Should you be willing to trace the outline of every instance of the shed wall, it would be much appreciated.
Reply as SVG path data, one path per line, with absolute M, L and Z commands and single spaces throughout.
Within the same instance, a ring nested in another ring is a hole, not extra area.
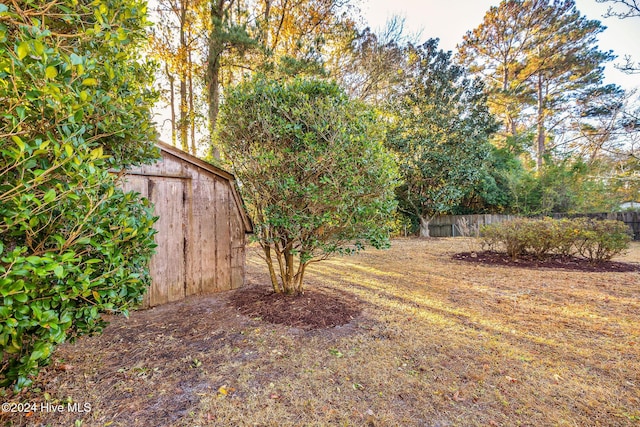
M 150 263 L 152 284 L 143 304 L 150 307 L 182 299 L 187 296 L 217 292 L 237 288 L 243 286 L 245 277 L 245 231 L 239 206 L 234 198 L 234 192 L 231 181 L 162 150 L 162 159 L 152 165 L 144 165 L 127 171 L 122 187 L 128 191 L 135 191 L 150 199 L 154 206 L 154 214 L 159 217 L 154 228 L 158 231 L 155 238 L 158 245 Z

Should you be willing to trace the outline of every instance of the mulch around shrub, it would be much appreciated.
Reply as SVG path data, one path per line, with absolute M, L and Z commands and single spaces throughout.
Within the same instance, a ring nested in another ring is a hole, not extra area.
M 463 261 L 482 264 L 535 269 L 541 268 L 548 269 L 561 269 L 585 272 L 629 272 L 640 271 L 640 264 L 636 264 L 613 261 L 607 261 L 596 263 L 583 258 L 554 255 L 547 259 L 541 260 L 530 254 L 526 254 L 515 260 L 508 255 L 503 253 L 488 251 L 481 252 L 467 252 L 457 253 L 452 256 L 453 259 Z
M 243 314 L 251 318 L 255 318 L 272 323 L 304 329 L 312 329 L 327 328 L 344 325 L 350 322 L 358 316 L 362 310 L 362 304 L 350 294 L 336 290 L 322 289 L 315 288 L 306 290 L 304 294 L 289 296 L 277 294 L 269 287 L 258 286 L 233 294 L 230 299 L 230 304 Z

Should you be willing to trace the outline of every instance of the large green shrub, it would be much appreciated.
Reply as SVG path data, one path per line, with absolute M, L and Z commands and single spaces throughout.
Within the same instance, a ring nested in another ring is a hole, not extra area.
M 124 194 L 117 186 L 117 176 L 111 169 L 152 159 L 155 155 L 153 126 L 150 120 L 150 108 L 155 96 L 148 88 L 151 68 L 137 57 L 137 47 L 145 37 L 145 2 L 134 0 L 61 0 L 56 2 L 33 0 L 0 5 L 0 221 L 0 386 L 21 389 L 30 384 L 39 367 L 47 363 L 56 344 L 83 334 L 99 330 L 105 325 L 100 313 L 123 313 L 139 302 L 149 282 L 147 264 L 153 250 L 153 218 L 148 204 L 133 194 Z
M 583 218 L 554 220 L 550 218 L 536 219 L 519 218 L 510 221 L 482 226 L 481 233 L 483 246 L 487 247 L 492 250 L 504 250 L 511 258 L 516 259 L 525 254 L 532 254 L 540 259 L 545 259 L 554 254 L 565 256 L 579 255 L 593 262 L 599 262 L 608 260 L 628 249 L 631 238 L 629 229 L 622 221 L 598 220 Z
M 258 78 L 228 90 L 220 114 L 218 143 L 225 158 L 229 160 L 241 184 L 241 191 L 255 225 L 254 232 L 265 254 L 275 292 L 302 293 L 305 269 L 311 263 L 325 259 L 333 254 L 360 248 L 366 243 L 379 247 L 388 244 L 389 226 L 395 206 L 393 189 L 397 179 L 397 169 L 392 157 L 383 146 L 385 128 L 376 114 L 364 105 L 351 101 L 337 85 L 317 80 L 296 79 L 288 82 L 270 81 Z

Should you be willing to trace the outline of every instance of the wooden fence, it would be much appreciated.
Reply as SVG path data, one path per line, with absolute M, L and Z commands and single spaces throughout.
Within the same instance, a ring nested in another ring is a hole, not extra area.
M 497 223 L 515 219 L 516 215 L 480 214 L 474 215 L 458 215 L 438 216 L 431 220 L 429 224 L 429 232 L 431 237 L 444 237 L 473 236 L 477 236 L 480 226 L 487 224 Z
M 480 214 L 478 215 L 456 215 L 440 216 L 433 219 L 429 225 L 430 236 L 435 237 L 456 237 L 460 236 L 477 235 L 479 229 L 481 225 L 503 222 L 516 218 L 514 215 Z M 621 221 L 628 225 L 633 232 L 634 240 L 640 240 L 640 212 L 618 212 L 616 213 L 570 214 L 556 214 L 548 215 L 556 219 L 565 218 L 587 217 L 591 218 L 617 220 Z

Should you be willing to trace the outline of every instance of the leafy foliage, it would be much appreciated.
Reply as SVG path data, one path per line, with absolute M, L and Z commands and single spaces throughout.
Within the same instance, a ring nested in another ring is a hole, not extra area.
M 117 188 L 117 176 L 110 169 L 150 160 L 156 155 L 149 109 L 155 97 L 147 87 L 151 70 L 148 64 L 137 60 L 136 49 L 145 37 L 145 3 L 135 0 L 85 1 L 62 0 L 19 3 L 0 7 L 0 95 L 4 108 L 0 118 L 0 298 L 0 387 L 14 385 L 16 391 L 30 385 L 40 366 L 47 363 L 56 344 L 83 334 L 100 330 L 104 323 L 101 312 L 125 312 L 139 301 L 149 282 L 147 263 L 153 251 L 153 219 L 149 206 L 133 194 L 125 194 Z
M 289 293 L 301 292 L 305 268 L 309 263 L 327 258 L 332 254 L 357 250 L 367 242 L 376 247 L 384 247 L 388 241 L 388 224 L 394 209 L 393 192 L 397 171 L 392 158 L 383 146 L 384 128 L 376 114 L 362 105 L 351 101 L 337 85 L 316 80 L 296 79 L 285 83 L 257 78 L 229 90 L 222 105 L 217 141 L 241 184 L 240 189 L 254 222 L 255 235 L 264 250 L 274 290 Z M 277 280 L 272 255 L 277 258 L 281 283 Z
M 405 52 L 406 68 L 403 82 L 392 95 L 391 108 L 394 114 L 388 140 L 389 147 L 397 153 L 400 169 L 404 182 L 398 190 L 400 206 L 403 210 L 419 217 L 424 224 L 433 215 L 451 212 L 464 198 L 479 180 L 491 150 L 488 138 L 495 131 L 495 123 L 488 110 L 482 84 L 477 80 L 466 79 L 464 68 L 451 64 L 451 54 L 437 49 L 437 40 L 431 40 L 420 46 L 409 45 Z
M 481 178 L 468 194 L 452 212 L 458 214 L 507 212 L 528 215 L 548 215 L 554 213 L 589 213 L 614 211 L 625 200 L 635 200 L 634 192 L 637 186 L 633 185 L 633 161 L 629 160 L 624 164 L 628 169 L 618 171 L 612 167 L 611 163 L 596 161 L 588 163 L 579 158 L 568 157 L 563 160 L 550 161 L 544 164 L 541 170 L 536 172 L 522 164 L 518 157 L 505 148 L 494 148 L 489 158 L 490 168 L 481 171 Z M 623 172 L 627 174 L 624 179 L 620 179 Z
M 241 0 L 158 0 L 153 8 L 155 22 L 153 48 L 150 54 L 164 66 L 160 81 L 165 84 L 166 101 L 171 112 L 172 142 L 195 155 L 199 148 L 211 148 L 216 156 L 218 147 L 209 147 L 216 124 L 223 88 L 242 80 L 246 74 L 262 73 L 283 76 L 320 75 L 325 73 L 324 62 L 328 54 L 336 51 L 334 42 L 353 32 L 354 23 L 350 16 L 349 0 L 263 1 Z M 198 142 L 197 135 L 204 135 Z
M 477 182 L 471 188 L 452 213 L 458 215 L 477 213 L 497 213 L 518 211 L 523 195 L 526 200 L 528 195 L 515 187 L 522 186 L 522 181 L 532 177 L 524 167 L 518 157 L 508 149 L 492 146 L 486 164 L 491 166 L 479 170 L 480 176 Z
M 529 252 L 541 260 L 556 254 L 564 256 L 579 255 L 593 262 L 600 262 L 608 260 L 628 249 L 631 240 L 630 231 L 624 222 L 609 220 L 597 220 L 586 218 L 564 219 L 556 220 L 548 218 L 536 219 L 521 218 L 501 223 L 486 225 L 481 228 L 481 233 L 484 246 L 494 250 L 502 248 L 513 260 Z
M 627 225 L 620 221 L 605 220 L 603 221 L 596 221 L 584 218 L 574 220 L 580 227 L 581 232 L 579 233 L 577 247 L 578 253 L 589 260 L 597 262 L 605 260 L 609 260 L 614 256 L 623 252 L 629 248 L 629 242 L 632 240 L 630 231 Z

